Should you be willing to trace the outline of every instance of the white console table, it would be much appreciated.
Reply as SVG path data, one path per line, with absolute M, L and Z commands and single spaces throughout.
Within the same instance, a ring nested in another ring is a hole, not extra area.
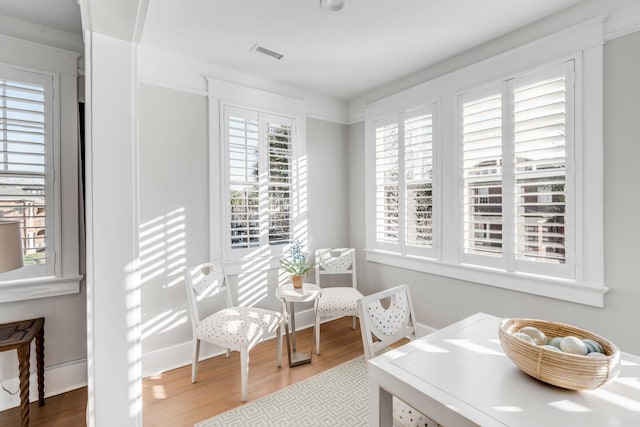
M 479 313 L 368 361 L 370 396 L 370 426 L 392 426 L 391 402 L 394 395 L 444 426 L 521 427 L 558 427 L 562 426 L 601 427 L 640 426 L 640 357 L 622 352 L 622 368 L 619 377 L 612 382 L 596 390 L 582 391 L 565 390 L 539 381 L 520 371 L 503 353 L 498 336 L 501 319 L 484 313 Z

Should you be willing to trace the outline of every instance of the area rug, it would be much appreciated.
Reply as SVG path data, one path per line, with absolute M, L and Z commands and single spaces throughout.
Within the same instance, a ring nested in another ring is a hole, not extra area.
M 254 427 L 343 426 L 355 427 L 368 425 L 368 385 L 366 366 L 363 355 L 359 357 L 254 401 L 228 411 L 210 419 L 197 423 L 194 427 L 243 427 L 250 426 Z

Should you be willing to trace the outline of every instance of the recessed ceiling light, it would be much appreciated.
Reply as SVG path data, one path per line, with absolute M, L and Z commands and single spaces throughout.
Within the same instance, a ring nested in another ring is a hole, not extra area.
M 320 4 L 321 8 L 331 12 L 339 12 L 345 9 L 347 5 L 348 0 L 320 0 Z

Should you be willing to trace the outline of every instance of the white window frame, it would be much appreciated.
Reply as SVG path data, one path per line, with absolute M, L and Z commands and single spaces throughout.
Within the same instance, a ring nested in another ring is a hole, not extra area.
M 16 82 L 35 85 L 42 87 L 44 91 L 44 151 L 45 163 L 44 167 L 45 217 L 45 264 L 29 265 L 25 264 L 22 268 L 4 273 L 1 277 L 6 280 L 32 279 L 40 277 L 53 276 L 56 270 L 60 270 L 60 262 L 55 258 L 60 249 L 58 242 L 60 238 L 56 238 L 57 231 L 54 220 L 60 215 L 58 186 L 54 182 L 54 170 L 59 169 L 57 160 L 59 156 L 59 144 L 54 142 L 53 122 L 54 114 L 53 104 L 54 100 L 54 80 L 52 75 L 30 72 L 0 65 L 0 78 Z M 35 235 L 32 231 L 27 238 L 33 240 Z
M 604 294 L 608 291 L 604 279 L 603 147 L 603 18 L 598 18 L 434 79 L 412 88 L 368 104 L 365 108 L 365 168 L 367 188 L 365 194 L 368 208 L 366 215 L 366 260 L 461 280 L 599 307 L 604 306 Z M 561 64 L 571 60 L 575 61 L 575 126 L 574 130 L 576 163 L 575 168 L 575 275 L 571 278 L 505 269 L 489 265 L 472 265 L 464 262 L 462 254 L 462 208 L 461 155 L 459 121 L 458 94 Z M 371 209 L 371 199 L 375 197 L 372 170 L 375 165 L 373 123 L 375 119 L 405 111 L 408 106 L 419 105 L 430 100 L 439 100 L 439 151 L 434 161 L 437 166 L 440 192 L 458 197 L 443 197 L 440 202 L 441 219 L 439 225 L 441 247 L 437 256 L 429 257 L 379 250 L 371 239 L 371 230 L 374 225 Z
M 260 247 L 253 249 L 230 249 L 230 220 L 226 146 L 224 132 L 226 126 L 224 122 L 225 106 L 235 107 L 256 112 L 266 116 L 271 115 L 289 118 L 293 123 L 293 163 L 292 238 L 307 242 L 306 219 L 306 155 L 306 116 L 305 101 L 255 88 L 208 78 L 210 136 L 209 153 L 210 211 L 210 258 L 225 260 L 228 274 L 236 274 L 250 270 L 264 270 L 278 268 L 280 259 L 288 248 L 286 244 L 268 245 L 268 237 L 262 236 Z
M 438 174 L 436 160 L 438 149 L 438 106 L 436 102 L 431 102 L 420 106 L 414 107 L 398 113 L 372 118 L 372 149 L 369 153 L 369 162 L 374 165 L 367 182 L 373 182 L 377 187 L 375 166 L 376 160 L 375 133 L 378 128 L 392 124 L 396 124 L 398 128 L 398 204 L 398 213 L 399 217 L 398 230 L 398 243 L 379 242 L 377 238 L 376 220 L 375 214 L 377 209 L 377 189 L 375 188 L 373 198 L 368 201 L 367 210 L 374 213 L 373 225 L 368 231 L 368 239 L 371 248 L 379 251 L 431 258 L 439 257 L 439 213 L 438 209 L 440 194 L 438 186 Z M 407 212 L 405 139 L 404 124 L 406 120 L 426 114 L 430 114 L 432 118 L 432 170 L 433 174 L 432 183 L 432 237 L 431 246 L 420 247 L 407 245 Z
M 78 133 L 77 62 L 80 54 L 0 35 L 0 49 L 3 53 L 3 61 L 0 65 L 4 68 L 34 74 L 49 82 L 51 86 L 50 113 L 48 117 L 51 132 L 47 148 L 47 176 L 51 178 L 46 184 L 47 226 L 47 263 L 41 268 L 24 268 L 0 274 L 0 303 L 79 293 L 82 277 L 80 273 L 78 189 Z
M 503 239 L 502 256 L 497 257 L 461 252 L 462 263 L 482 267 L 496 268 L 508 272 L 530 274 L 563 279 L 575 280 L 575 227 L 576 213 L 581 211 L 582 198 L 575 191 L 575 140 L 574 136 L 575 120 L 575 96 L 574 92 L 576 59 L 573 58 L 556 65 L 546 66 L 517 75 L 486 88 L 472 89 L 456 96 L 456 107 L 459 111 L 458 136 L 459 152 L 463 152 L 461 114 L 464 95 L 470 95 L 474 98 L 480 98 L 488 92 L 502 92 L 502 161 L 502 215 L 503 219 L 502 228 Z M 515 190 L 513 116 L 513 91 L 516 84 L 521 85 L 525 82 L 530 83 L 544 80 L 562 74 L 566 79 L 566 134 L 565 138 L 566 186 L 567 199 L 565 204 L 567 221 L 565 225 L 565 238 L 567 250 L 566 264 L 551 264 L 520 260 L 515 258 Z M 462 156 L 460 156 L 460 170 L 462 171 Z M 464 217 L 460 226 L 464 229 Z M 461 194 L 464 188 L 460 188 Z

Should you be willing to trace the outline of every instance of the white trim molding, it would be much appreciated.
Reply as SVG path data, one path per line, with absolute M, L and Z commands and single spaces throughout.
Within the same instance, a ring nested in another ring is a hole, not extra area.
M 31 279 L 18 280 L 3 282 L 0 288 L 0 303 L 25 300 L 64 295 L 72 294 L 76 294 L 80 292 L 80 283 L 84 277 L 80 275 L 63 277 L 46 277 Z

